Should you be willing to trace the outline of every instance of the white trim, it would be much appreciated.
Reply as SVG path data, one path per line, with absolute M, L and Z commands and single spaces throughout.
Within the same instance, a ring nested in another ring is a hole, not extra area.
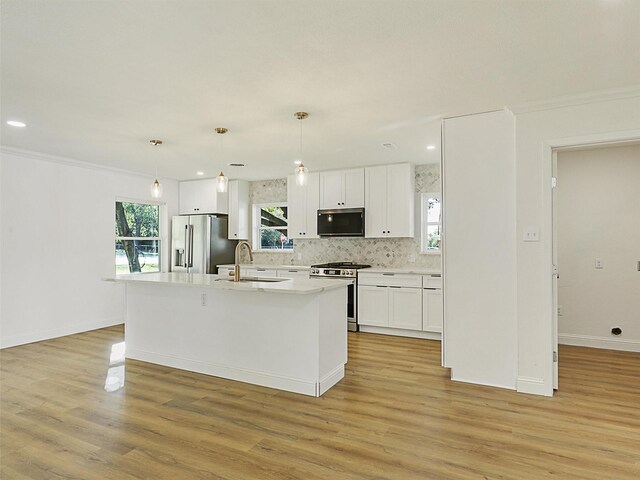
M 640 340 L 634 340 L 618 338 L 603 337 L 586 335 L 572 334 L 558 334 L 559 343 L 563 345 L 569 345 L 605 349 L 633 352 L 640 352 Z
M 0 153 L 5 154 L 10 154 L 16 156 L 44 161 L 93 170 L 100 171 L 104 171 L 140 177 L 153 180 L 154 174 L 147 174 L 139 172 L 101 165 L 83 161 L 61 157 L 43 153 L 5 146 L 0 146 Z M 157 177 L 161 180 L 163 179 L 170 180 L 178 180 L 165 177 Z
M 358 330 L 363 333 L 381 334 L 395 336 L 424 339 L 441 341 L 441 334 L 436 332 L 417 331 L 383 327 L 360 325 Z
M 295 239 L 290 239 L 294 241 L 293 248 L 283 249 L 269 249 L 255 248 L 259 243 L 258 232 L 261 230 L 258 212 L 264 207 L 286 207 L 288 210 L 288 202 L 269 202 L 255 203 L 251 205 L 252 210 L 251 215 L 252 220 L 251 233 L 252 253 L 293 253 L 295 246 Z M 263 227 L 266 229 L 279 230 L 285 227 Z M 287 227 L 286 225 L 287 235 L 289 232 L 289 220 L 287 217 Z
M 517 378 L 517 385 L 516 389 L 518 393 L 522 393 L 529 394 L 546 396 L 550 397 L 553 396 L 553 389 L 549 390 L 545 383 L 544 379 L 540 378 L 536 378 L 519 376 Z
M 318 383 L 296 378 L 275 375 L 268 373 L 215 364 L 169 355 L 128 348 L 126 352 L 126 358 L 152 363 L 179 369 L 262 386 L 313 396 L 321 395 Z M 331 381 L 339 381 L 341 377 L 336 380 L 338 372 L 332 371 L 324 380 L 329 389 L 333 384 L 329 385 Z M 344 366 L 341 371 L 344 375 Z
M 58 328 L 49 330 L 10 337 L 3 337 L 0 341 L 0 349 L 8 348 L 27 344 L 85 332 L 121 324 L 125 321 L 122 316 L 104 318 L 98 321 L 69 325 L 62 328 Z
M 344 365 L 340 365 L 323 377 L 317 385 L 317 389 L 316 394 L 318 397 L 322 395 L 341 380 L 344 376 L 345 370 Z
M 632 98 L 640 96 L 640 87 L 631 87 L 603 90 L 584 94 L 572 95 L 557 97 L 545 100 L 512 105 L 507 107 L 515 114 L 519 114 L 560 108 L 595 103 L 610 101 L 620 99 Z
M 451 380 L 458 382 L 465 383 L 482 386 L 486 386 L 496 388 L 507 389 L 512 390 L 516 390 L 515 386 L 509 385 L 502 385 L 484 381 L 480 382 L 476 380 L 471 380 L 465 377 L 465 375 L 455 375 L 455 371 L 452 367 L 451 372 Z

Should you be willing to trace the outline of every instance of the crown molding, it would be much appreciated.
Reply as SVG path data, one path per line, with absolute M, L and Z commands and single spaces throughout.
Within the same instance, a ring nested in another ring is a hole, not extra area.
M 556 97 L 544 100 L 505 106 L 515 114 L 519 114 L 582 105 L 631 98 L 640 97 L 640 86 L 604 90 L 583 94 Z
M 140 177 L 145 178 L 153 178 L 153 175 L 102 165 L 92 163 L 43 153 L 5 146 L 0 146 L 0 153 L 3 155 L 8 154 L 19 157 L 33 159 L 70 166 L 92 170 Z

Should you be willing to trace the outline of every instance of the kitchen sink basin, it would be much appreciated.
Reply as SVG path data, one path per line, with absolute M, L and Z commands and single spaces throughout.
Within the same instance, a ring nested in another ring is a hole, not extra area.
M 258 282 L 266 282 L 275 283 L 290 280 L 289 278 L 284 278 L 262 277 L 241 277 L 239 283 Z M 233 278 L 219 278 L 214 281 L 234 282 Z

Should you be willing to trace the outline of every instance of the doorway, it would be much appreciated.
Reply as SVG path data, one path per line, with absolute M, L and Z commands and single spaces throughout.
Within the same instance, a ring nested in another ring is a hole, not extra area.
M 554 352 L 559 352 L 558 344 L 607 349 L 640 352 L 640 236 L 640 216 L 637 212 L 640 199 L 640 141 L 635 140 L 625 142 L 565 146 L 553 150 L 552 227 L 554 277 L 553 286 L 554 323 L 553 328 Z M 561 350 L 554 364 L 554 389 L 559 388 L 558 365 L 562 360 Z

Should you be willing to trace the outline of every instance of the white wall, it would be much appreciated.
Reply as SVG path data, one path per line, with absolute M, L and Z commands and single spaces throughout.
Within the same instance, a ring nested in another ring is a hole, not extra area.
M 462 381 L 515 389 L 517 374 L 517 355 L 516 280 L 514 118 L 509 111 L 502 111 L 447 119 L 443 122 L 444 159 L 443 163 L 444 247 L 443 261 L 445 330 L 444 337 L 445 366 L 450 367 L 452 379 Z
M 1 159 L 0 214 L 1 242 L 0 253 L 2 296 L 0 304 L 0 347 L 6 347 L 122 323 L 124 307 L 122 287 L 100 279 L 114 275 L 115 199 L 122 198 L 149 201 L 152 178 L 103 168 L 89 164 L 3 148 Z M 178 185 L 176 181 L 163 180 L 163 200 L 167 205 L 167 217 L 178 213 Z M 169 241 L 163 237 L 164 250 L 168 251 Z
M 516 113 L 516 235 L 520 237 L 517 243 L 517 304 L 518 326 L 518 391 L 548 395 L 553 394 L 552 276 L 551 171 L 551 146 L 590 143 L 600 140 L 613 140 L 635 136 L 640 137 L 640 96 L 628 97 L 554 108 L 548 107 L 544 110 Z M 523 242 L 521 236 L 527 226 L 536 226 L 540 228 L 540 242 Z
M 640 351 L 640 273 L 637 269 L 637 263 L 640 259 L 640 145 L 559 152 L 557 166 L 558 185 L 555 208 L 557 214 L 558 264 L 560 275 L 558 282 L 558 304 L 562 307 L 558 321 L 560 343 Z M 623 335 L 612 336 L 612 327 L 622 327 Z M 602 269 L 595 269 L 595 258 L 602 260 Z

